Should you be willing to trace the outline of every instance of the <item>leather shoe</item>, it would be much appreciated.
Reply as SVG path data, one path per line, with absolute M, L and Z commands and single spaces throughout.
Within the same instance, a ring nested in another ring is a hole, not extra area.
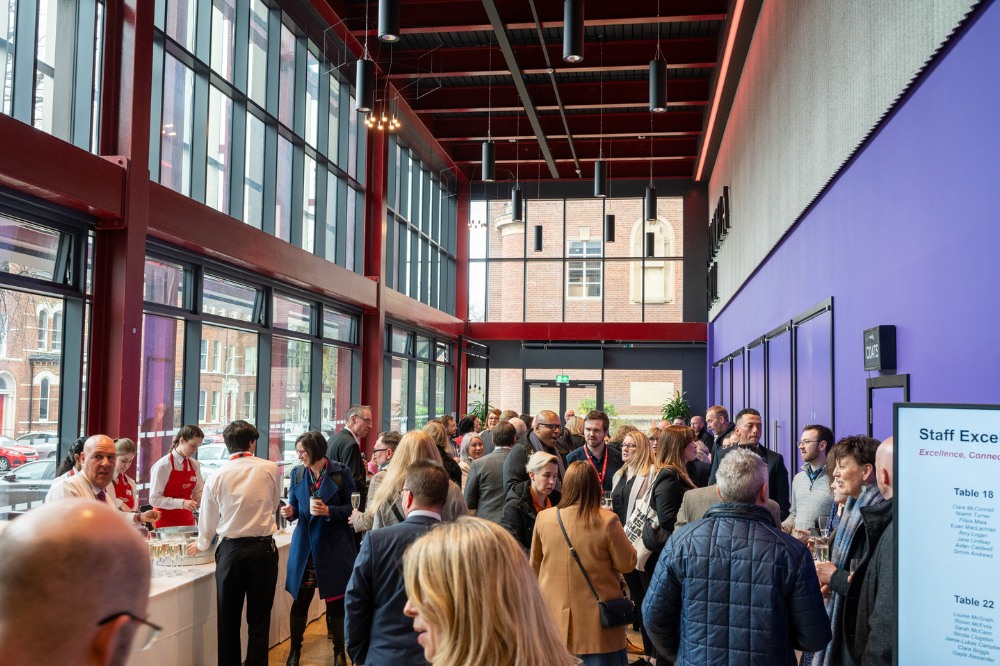
M 626 644 L 626 649 L 628 654 L 635 654 L 640 655 L 644 654 L 643 648 L 637 646 L 631 642 L 628 638 Z

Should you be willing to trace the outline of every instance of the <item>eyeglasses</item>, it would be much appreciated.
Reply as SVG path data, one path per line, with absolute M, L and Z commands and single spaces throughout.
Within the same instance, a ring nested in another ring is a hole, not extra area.
M 111 622 L 124 615 L 128 617 L 131 621 L 138 624 L 134 638 L 134 642 L 140 652 L 148 649 L 157 638 L 162 630 L 160 626 L 154 624 L 128 611 L 123 611 L 115 613 L 98 622 L 98 626 L 102 626 Z
M 800 440 L 797 445 L 805 445 L 813 443 L 817 443 L 822 440 Z
M 633 443 L 628 443 L 630 444 L 623 443 L 621 448 L 625 449 L 627 448 L 632 449 L 637 448 L 637 445 Z
M 559 424 L 539 423 L 535 423 L 536 427 L 545 427 L 551 430 L 558 430 L 562 428 Z
M 370 417 L 365 418 L 354 415 L 352 418 L 356 418 L 363 421 L 368 424 L 370 425 L 373 423 L 373 419 Z
M 402 492 L 406 492 L 411 493 L 412 491 L 408 488 L 404 486 L 401 490 L 401 494 Z
M 387 448 L 383 448 L 373 449 L 372 453 L 374 454 L 383 452 L 392 450 L 386 447 Z

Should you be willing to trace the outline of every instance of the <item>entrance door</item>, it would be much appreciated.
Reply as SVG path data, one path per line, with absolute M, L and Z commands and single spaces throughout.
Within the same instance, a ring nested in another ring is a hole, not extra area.
M 762 440 L 768 448 L 781 454 L 784 458 L 790 477 L 796 468 L 796 450 L 794 444 L 797 435 L 792 432 L 792 389 L 791 340 L 790 325 L 769 333 L 766 341 L 767 385 L 767 405 L 765 425 L 766 429 L 762 436 Z
M 867 379 L 868 435 L 881 441 L 893 434 L 894 422 L 893 404 L 909 401 L 909 374 L 876 377 Z
M 603 383 L 599 381 L 571 381 L 567 383 L 561 383 L 545 381 L 525 381 L 523 403 L 526 409 L 526 413 L 533 416 L 545 409 L 555 411 L 561 419 L 567 409 L 573 409 L 577 415 L 582 417 L 589 409 L 603 409 Z

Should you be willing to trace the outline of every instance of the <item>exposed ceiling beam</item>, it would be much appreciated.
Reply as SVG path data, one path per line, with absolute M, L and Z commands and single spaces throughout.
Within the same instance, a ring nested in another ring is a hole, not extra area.
M 546 74 L 550 62 L 555 74 L 636 71 L 645 71 L 656 50 L 656 40 L 606 42 L 604 46 L 603 67 L 594 57 L 583 63 L 571 64 L 563 61 L 560 43 L 547 45 L 548 62 L 540 44 L 521 44 L 510 47 L 517 57 L 521 75 Z M 489 47 L 454 47 L 429 50 L 396 50 L 393 54 L 393 65 L 390 79 L 437 78 L 479 76 L 505 76 L 511 73 L 509 66 L 504 68 L 505 60 L 490 56 Z M 717 43 L 714 38 L 660 40 L 660 47 L 670 69 L 710 68 L 715 66 Z M 645 54 L 639 59 L 636 54 Z
M 651 16 L 655 10 L 650 2 L 633 1 L 631 2 L 593 2 L 588 4 L 585 15 L 585 26 L 628 25 L 698 21 L 720 21 L 726 18 L 727 4 L 726 0 L 675 0 L 665 3 L 659 17 Z M 401 35 L 416 34 L 478 32 L 493 30 L 493 25 L 480 0 L 413 0 L 401 2 Z M 536 26 L 527 2 L 507 0 L 493 3 L 507 19 L 505 23 L 507 30 L 531 30 Z M 546 0 L 537 5 L 542 29 L 560 29 L 563 25 L 563 3 L 556 0 Z M 352 30 L 358 39 L 363 39 L 365 10 L 363 3 L 352 3 L 349 17 Z M 375 36 L 376 30 L 368 29 L 369 36 Z
M 556 178 L 560 175 L 547 141 L 516 58 L 494 0 L 481 0 L 487 14 L 516 89 L 521 98 L 525 114 L 537 140 L 539 149 L 549 168 L 552 177 Z
M 650 129 L 650 112 L 604 114 L 603 133 L 606 141 L 608 137 L 666 136 L 688 136 L 700 134 L 702 127 L 703 113 L 694 111 L 677 111 L 653 115 L 653 128 Z M 427 119 L 432 125 L 434 134 L 443 144 L 460 141 L 485 141 L 487 134 L 487 118 L 467 117 L 443 118 Z M 492 136 L 495 141 L 532 139 L 534 135 L 528 133 L 525 121 L 520 123 L 520 132 L 515 117 L 506 116 L 492 118 Z M 597 138 L 602 135 L 600 114 L 574 114 L 568 117 L 574 129 L 573 139 Z M 566 135 L 560 118 L 556 115 L 545 115 L 540 118 L 540 129 L 548 140 L 565 139 Z

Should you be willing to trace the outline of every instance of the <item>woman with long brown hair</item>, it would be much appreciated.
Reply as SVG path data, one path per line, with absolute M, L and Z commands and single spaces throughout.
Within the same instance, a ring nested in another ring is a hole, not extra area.
M 598 604 L 594 597 L 595 592 L 604 603 L 624 597 L 622 574 L 634 570 L 637 554 L 626 536 L 618 515 L 601 507 L 603 490 L 596 471 L 589 463 L 578 461 L 567 466 L 562 487 L 562 497 L 558 507 L 541 511 L 536 519 L 530 556 L 532 566 L 538 575 L 540 588 L 569 651 L 581 659 L 584 666 L 623 666 L 627 664 L 625 626 L 603 627 Z M 575 561 L 570 548 L 570 543 L 579 560 Z

